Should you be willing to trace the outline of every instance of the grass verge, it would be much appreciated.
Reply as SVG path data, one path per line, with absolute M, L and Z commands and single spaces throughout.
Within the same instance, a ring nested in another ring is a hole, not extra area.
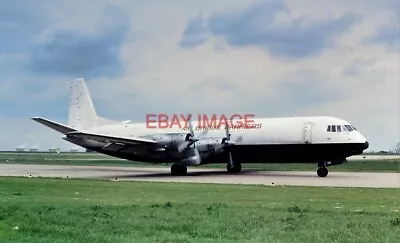
M 278 187 L 169 183 L 123 182 L 29 178 L 0 178 L 0 242 L 279 242 L 396 242 L 400 237 L 400 189 L 388 189 Z

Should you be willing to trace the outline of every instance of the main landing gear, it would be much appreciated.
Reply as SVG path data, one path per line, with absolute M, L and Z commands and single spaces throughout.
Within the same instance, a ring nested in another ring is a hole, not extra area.
M 317 175 L 320 177 L 326 177 L 328 174 L 328 169 L 325 167 L 321 167 L 317 169 Z
M 182 176 L 187 175 L 187 166 L 185 164 L 179 163 L 174 163 L 173 165 L 172 163 L 171 170 L 171 175 L 176 176 Z
M 227 172 L 230 173 L 238 173 L 241 171 L 241 167 L 242 168 L 240 163 L 237 163 L 233 164 L 233 166 L 228 163 L 227 166 Z

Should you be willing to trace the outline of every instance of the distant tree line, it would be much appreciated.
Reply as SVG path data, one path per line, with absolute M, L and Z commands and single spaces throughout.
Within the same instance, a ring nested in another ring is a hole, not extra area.
M 400 142 L 398 142 L 393 148 L 393 149 L 387 151 L 383 150 L 379 151 L 373 151 L 365 153 L 366 154 L 400 154 Z

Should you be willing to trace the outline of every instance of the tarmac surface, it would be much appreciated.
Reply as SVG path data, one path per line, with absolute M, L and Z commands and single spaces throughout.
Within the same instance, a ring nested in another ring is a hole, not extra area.
M 310 186 L 349 187 L 397 188 L 400 188 L 400 173 L 338 172 L 329 172 L 328 176 L 324 178 L 318 177 L 315 171 L 259 171 L 243 170 L 238 174 L 227 174 L 226 170 L 216 169 L 209 169 L 188 167 L 188 176 L 171 176 L 169 168 L 126 167 L 108 166 L 75 166 L 53 165 L 2 164 L 0 164 L 0 176 L 35 177 L 70 178 L 80 178 L 103 179 L 123 181 L 145 181 L 168 182 L 206 183 L 229 184 L 270 185 L 270 186 L 283 185 Z

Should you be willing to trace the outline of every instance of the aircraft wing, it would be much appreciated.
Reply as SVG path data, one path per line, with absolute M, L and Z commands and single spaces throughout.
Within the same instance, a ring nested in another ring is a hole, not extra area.
M 84 138 L 100 142 L 117 144 L 132 145 L 144 145 L 157 144 L 157 142 L 153 140 L 149 139 L 133 137 L 109 136 L 111 135 L 96 134 L 81 132 L 77 131 L 75 132 L 71 132 L 67 134 L 66 133 L 67 137 Z

